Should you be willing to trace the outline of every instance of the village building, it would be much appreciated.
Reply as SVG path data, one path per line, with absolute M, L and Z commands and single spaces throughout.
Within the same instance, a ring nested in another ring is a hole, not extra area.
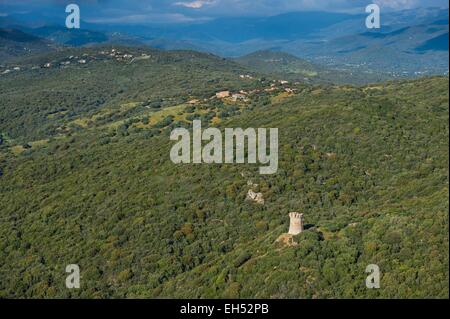
M 216 94 L 216 98 L 222 99 L 228 97 L 230 97 L 230 93 L 231 95 L 230 91 L 222 91 L 217 93 Z
M 232 100 L 235 101 L 244 101 L 246 100 L 246 96 L 242 94 L 233 94 L 232 96 Z
M 198 99 L 194 99 L 187 102 L 187 103 L 191 105 L 194 105 L 199 103 L 200 101 Z
M 285 92 L 292 94 L 293 94 L 298 90 L 295 89 L 289 88 L 285 88 Z

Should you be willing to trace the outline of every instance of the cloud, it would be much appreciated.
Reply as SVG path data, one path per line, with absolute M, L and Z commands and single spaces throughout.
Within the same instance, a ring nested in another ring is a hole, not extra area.
M 197 0 L 199 1 L 183 2 L 177 2 L 173 4 L 176 6 L 180 6 L 193 9 L 199 9 L 205 6 L 206 5 L 212 4 L 216 1 L 208 0 Z
M 139 25 L 155 23 L 181 23 L 194 22 L 198 20 L 181 14 L 160 14 L 154 15 L 144 14 L 136 15 L 131 15 L 114 17 L 92 18 L 88 18 L 84 20 L 89 23 L 112 24 L 135 24 Z
M 409 9 L 418 6 L 419 2 L 418 0 L 374 0 L 373 2 L 383 8 L 398 9 Z
M 376 3 L 386 10 L 395 10 L 410 9 L 416 7 L 443 6 L 448 6 L 448 0 L 191 0 L 193 1 L 185 0 L 181 1 L 179 0 L 173 5 L 187 9 L 197 9 L 195 11 L 216 16 L 229 15 L 239 16 L 272 15 L 296 11 L 327 11 L 338 12 L 361 13 L 365 12 L 364 8 L 369 4 Z
M 96 21 L 107 21 L 119 23 L 151 23 L 203 21 L 207 19 L 228 16 L 267 16 L 298 11 L 329 11 L 334 12 L 365 13 L 364 7 L 373 2 L 380 5 L 383 10 L 401 10 L 416 7 L 426 7 L 435 6 L 448 7 L 448 0 L 129 0 L 125 1 L 121 0 L 30 0 L 26 1 L 8 0 L 0 0 L 0 13 L 9 14 L 26 10 L 34 12 L 54 12 L 65 17 L 64 6 L 73 2 L 78 3 L 82 9 L 83 20 Z

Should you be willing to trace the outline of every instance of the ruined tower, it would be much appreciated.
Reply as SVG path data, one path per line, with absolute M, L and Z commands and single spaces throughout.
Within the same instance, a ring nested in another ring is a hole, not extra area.
M 304 231 L 304 226 L 303 213 L 293 212 L 289 214 L 290 218 L 290 222 L 289 233 L 291 235 L 297 235 Z

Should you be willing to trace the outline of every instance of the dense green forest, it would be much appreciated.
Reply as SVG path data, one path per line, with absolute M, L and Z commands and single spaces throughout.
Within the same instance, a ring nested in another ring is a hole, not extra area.
M 0 76 L 0 297 L 29 298 L 168 298 L 449 298 L 448 183 L 449 133 L 448 76 L 361 86 L 287 84 L 253 73 L 251 79 L 241 79 L 240 74 L 250 71 L 233 62 L 205 54 L 190 52 L 131 51 L 133 58 L 124 61 L 98 54 L 99 49 L 82 49 L 22 60 L 22 71 Z M 193 119 L 201 119 L 205 126 L 228 127 L 278 127 L 280 136 L 279 169 L 276 175 L 259 175 L 258 165 L 175 165 L 170 160 L 170 131 L 176 127 L 190 127 Z M 294 238 L 296 245 L 287 245 L 276 241 L 289 227 L 288 212 L 304 212 L 307 230 Z M 76 263 L 81 267 L 81 289 L 70 290 L 65 287 L 65 265 Z M 382 273 L 380 289 L 367 289 L 365 267 L 370 264 L 378 264 Z M 223 100 L 210 98 L 220 90 L 248 91 L 246 101 Z M 261 205 L 245 199 L 250 188 L 263 194 L 265 202 Z M 68 57 L 86 54 L 86 62 L 60 66 Z M 53 67 L 42 68 L 51 60 Z

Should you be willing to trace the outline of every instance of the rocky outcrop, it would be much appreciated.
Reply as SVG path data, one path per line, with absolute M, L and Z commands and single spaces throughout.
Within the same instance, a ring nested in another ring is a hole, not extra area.
M 247 200 L 249 200 L 255 202 L 255 203 L 263 205 L 264 203 L 264 198 L 262 193 L 257 193 L 251 190 L 249 190 L 247 194 Z
M 293 235 L 289 234 L 282 234 L 277 238 L 276 243 L 278 243 L 284 246 L 289 247 L 297 246 L 298 244 L 298 243 L 294 241 Z

